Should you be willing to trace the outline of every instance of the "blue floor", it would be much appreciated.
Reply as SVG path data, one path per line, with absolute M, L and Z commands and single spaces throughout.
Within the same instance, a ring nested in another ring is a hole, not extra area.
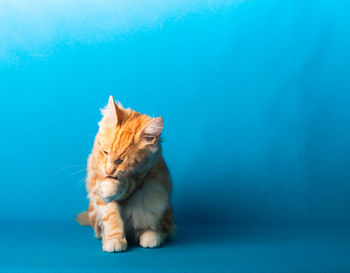
M 100 273 L 105 272 L 271 272 L 350 272 L 350 230 L 343 227 L 321 228 L 246 228 L 190 227 L 180 226 L 176 235 L 172 240 L 162 247 L 157 249 L 144 249 L 137 246 L 131 246 L 127 252 L 114 254 L 101 252 L 101 242 L 93 237 L 92 229 L 85 227 L 72 223 L 43 224 L 17 223 L 3 223 L 1 229 L 0 272 L 96 272 Z

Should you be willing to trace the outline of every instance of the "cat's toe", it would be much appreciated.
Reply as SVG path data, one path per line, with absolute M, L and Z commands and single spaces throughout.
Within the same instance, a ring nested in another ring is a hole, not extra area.
M 127 243 L 125 238 L 119 239 L 121 238 L 107 238 L 109 239 L 104 239 L 103 242 L 102 247 L 104 251 L 109 252 L 120 252 L 125 251 L 127 247 Z
M 140 245 L 145 248 L 152 248 L 159 247 L 163 240 L 163 236 L 157 232 L 151 230 L 147 230 L 143 232 L 140 237 Z

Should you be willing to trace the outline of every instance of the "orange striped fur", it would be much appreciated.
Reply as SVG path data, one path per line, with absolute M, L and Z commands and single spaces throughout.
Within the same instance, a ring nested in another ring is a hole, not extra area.
M 87 212 L 83 212 L 78 215 L 77 220 L 81 225 L 91 225 L 94 229 L 96 237 L 102 239 L 102 247 L 105 252 L 119 252 L 127 249 L 127 240 L 136 240 L 141 246 L 150 248 L 157 247 L 170 235 L 174 232 L 174 226 L 171 204 L 170 206 L 171 180 L 167 167 L 162 156 L 159 138 L 163 127 L 163 118 L 151 118 L 130 109 L 124 109 L 121 105 L 117 105 L 111 95 L 107 106 L 102 111 L 103 117 L 99 124 L 99 130 L 96 136 L 93 148 L 88 160 L 88 173 L 86 183 L 89 201 L 89 207 Z

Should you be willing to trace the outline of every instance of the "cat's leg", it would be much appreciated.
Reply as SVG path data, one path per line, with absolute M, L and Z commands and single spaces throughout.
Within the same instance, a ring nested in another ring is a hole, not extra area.
M 174 234 L 175 230 L 175 226 L 172 209 L 170 205 L 169 203 L 169 205 L 165 211 L 164 212 L 158 224 L 158 229 L 160 230 L 168 237 Z
M 99 213 L 101 220 L 103 229 L 102 240 L 102 247 L 104 251 L 111 252 L 118 252 L 125 251 L 127 247 L 127 242 L 125 236 L 124 228 L 124 224 L 119 211 L 118 203 L 114 201 L 106 203 L 100 199 L 97 199 L 97 202 Z
M 140 238 L 140 244 L 142 247 L 149 248 L 159 247 L 165 240 L 166 238 L 174 233 L 175 227 L 173 219 L 173 216 L 171 207 L 169 206 L 165 211 L 161 218 L 160 218 L 156 231 L 151 229 L 146 229 L 141 233 Z
M 165 234 L 161 233 L 163 232 L 156 231 L 149 229 L 147 229 L 143 231 L 140 236 L 140 245 L 145 248 L 152 248 L 159 247 L 163 242 L 165 239 Z
M 88 214 L 90 223 L 94 230 L 96 239 L 97 238 L 100 239 L 102 238 L 102 224 L 98 214 L 96 202 L 94 199 L 90 199 L 89 207 L 88 210 Z

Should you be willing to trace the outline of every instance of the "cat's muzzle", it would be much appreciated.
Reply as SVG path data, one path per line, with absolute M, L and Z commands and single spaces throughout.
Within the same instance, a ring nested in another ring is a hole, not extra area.
M 122 172 L 118 172 L 117 174 L 113 176 L 107 175 L 103 178 L 105 179 L 111 179 L 120 180 L 121 176 L 122 176 Z

